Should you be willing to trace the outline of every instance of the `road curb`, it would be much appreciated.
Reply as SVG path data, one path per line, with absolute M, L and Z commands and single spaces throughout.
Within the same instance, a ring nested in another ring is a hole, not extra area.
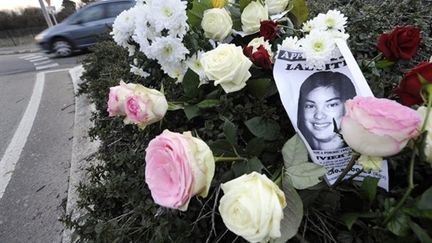
M 68 194 L 66 208 L 66 214 L 72 214 L 72 220 L 79 218 L 85 211 L 78 209 L 77 205 L 78 195 L 77 188 L 80 182 L 85 182 L 87 178 L 86 169 L 91 165 L 97 163 L 97 161 L 94 155 L 98 150 L 100 144 L 99 140 L 93 141 L 88 137 L 88 129 L 94 125 L 90 120 L 91 114 L 95 109 L 94 105 L 91 103 L 86 95 L 75 96 L 75 116 L 73 134 L 72 148 L 71 163 L 69 179 Z M 83 66 L 81 65 L 70 69 L 69 73 L 71 77 L 74 89 L 74 93 L 77 94 L 78 90 L 78 85 L 83 82 L 80 78 L 84 70 Z M 63 243 L 68 243 L 72 242 L 72 231 L 66 228 L 63 233 L 62 240 Z
M 0 49 L 0 55 L 6 55 L 19 54 L 32 53 L 39 52 L 42 50 L 40 49 L 27 49 L 23 50 L 17 50 L 5 51 L 1 51 Z

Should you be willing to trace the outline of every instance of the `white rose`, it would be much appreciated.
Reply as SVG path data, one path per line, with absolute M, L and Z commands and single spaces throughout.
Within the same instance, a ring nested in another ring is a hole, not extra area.
M 278 14 L 284 11 L 286 8 L 289 2 L 289 0 L 265 0 L 265 4 L 268 6 L 268 10 L 269 14 Z
M 219 211 L 224 223 L 229 230 L 242 237 L 250 242 L 265 242 L 273 238 L 277 238 L 281 236 L 280 227 L 280 223 L 283 217 L 283 209 L 286 205 L 284 193 L 279 189 L 280 188 L 264 175 L 253 172 L 250 174 L 244 175 L 221 185 L 224 195 L 220 200 Z
M 246 82 L 251 76 L 249 69 L 253 63 L 248 58 L 244 56 L 242 48 L 234 45 L 235 44 L 221 44 L 215 49 L 207 52 L 202 55 L 201 62 L 205 73 L 208 78 L 215 81 L 214 84 L 216 85 L 220 84 L 226 93 L 234 92 L 240 90 L 246 86 Z
M 213 9 L 208 9 L 204 11 L 203 17 L 201 25 L 205 33 L 206 37 L 217 41 L 221 41 L 227 37 L 231 32 L 233 23 L 229 14 L 224 8 L 211 8 Z
M 252 34 L 258 32 L 260 28 L 260 22 L 264 20 L 268 20 L 269 17 L 268 14 L 267 6 L 264 6 L 258 2 L 255 1 L 248 4 L 244 9 L 241 15 L 241 19 L 242 27 L 243 31 L 247 34 Z

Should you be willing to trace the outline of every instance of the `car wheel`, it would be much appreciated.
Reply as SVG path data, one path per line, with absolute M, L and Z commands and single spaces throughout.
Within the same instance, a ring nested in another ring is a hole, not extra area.
M 71 55 L 72 51 L 72 46 L 67 40 L 63 39 L 57 39 L 53 41 L 52 47 L 56 55 L 60 57 L 65 57 Z

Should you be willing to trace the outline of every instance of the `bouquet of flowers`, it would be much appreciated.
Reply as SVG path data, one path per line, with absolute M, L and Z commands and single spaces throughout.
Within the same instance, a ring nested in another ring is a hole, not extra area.
M 139 0 L 135 7 L 120 14 L 115 21 L 111 35 L 117 44 L 127 49 L 131 60 L 130 69 L 138 81 L 126 83 L 119 80 L 119 85 L 111 87 L 107 99 L 107 110 L 110 117 L 123 119 L 125 126 L 137 126 L 136 132 L 147 134 L 151 126 L 159 133 L 150 138 L 142 158 L 145 176 L 141 179 L 151 193 L 152 203 L 161 205 L 155 217 L 168 213 L 182 218 L 189 213 L 189 207 L 200 208 L 194 223 L 208 225 L 210 230 L 206 241 L 242 238 L 250 242 L 285 242 L 293 237 L 302 240 L 310 222 L 316 230 L 321 230 L 314 221 L 325 220 L 341 223 L 348 229 L 367 226 L 401 237 L 414 233 L 422 242 L 428 242 L 427 223 L 431 221 L 432 199 L 432 188 L 424 188 L 414 193 L 414 169 L 417 164 L 430 171 L 432 138 L 428 132 L 432 127 L 430 112 L 432 101 L 432 63 L 426 60 L 408 71 L 394 92 L 400 99 L 400 103 L 389 99 L 357 95 L 344 101 L 341 91 L 328 99 L 318 91 L 323 87 L 313 89 L 316 98 L 306 98 L 305 113 L 309 110 L 314 118 L 332 113 L 333 118 L 324 122 L 314 122 L 311 129 L 331 134 L 324 138 L 314 138 L 321 141 L 330 140 L 349 146 L 348 155 L 335 181 L 329 181 L 327 177 L 332 169 L 313 160 L 314 148 L 294 122 L 282 100 L 291 100 L 273 75 L 280 71 L 276 64 L 284 53 L 298 53 L 305 64 L 294 69 L 323 71 L 338 68 L 347 62 L 328 63 L 346 56 L 341 47 L 350 37 L 345 28 L 349 17 L 336 10 L 328 10 L 309 20 L 305 1 L 273 0 L 196 0 L 192 1 L 172 0 Z M 416 55 L 420 40 L 420 29 L 412 26 L 402 26 L 380 36 L 378 43 L 379 55 L 369 61 L 359 62 L 363 72 L 384 71 L 396 66 L 400 60 L 409 59 Z M 380 180 L 389 180 L 372 173 L 387 170 L 387 161 L 393 162 L 407 159 L 404 165 L 408 170 L 406 187 L 402 196 L 394 197 L 378 187 Z M 334 202 L 334 208 L 346 207 L 351 211 L 339 210 L 336 218 L 312 207 L 317 200 Z M 355 209 L 347 207 L 350 201 L 361 200 L 364 205 Z M 180 126 L 171 125 L 173 117 L 183 119 Z M 330 230 L 322 229 L 323 236 Z M 323 105 L 315 99 L 324 99 Z

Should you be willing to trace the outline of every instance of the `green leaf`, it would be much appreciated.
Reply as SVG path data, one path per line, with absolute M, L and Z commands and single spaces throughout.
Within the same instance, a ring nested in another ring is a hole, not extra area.
M 263 151 L 265 147 L 265 144 L 263 139 L 261 138 L 253 137 L 247 144 L 246 149 L 246 153 L 250 156 L 259 156 Z
M 289 180 L 292 185 L 297 189 L 305 189 L 309 187 L 313 186 L 321 182 L 321 177 L 326 174 L 327 170 L 323 167 L 317 164 L 310 162 L 305 162 L 305 163 L 293 165 L 286 168 L 286 179 Z
M 204 100 L 197 104 L 198 107 L 202 109 L 211 108 L 219 105 L 220 104 L 220 100 L 212 99 L 208 99 Z
M 375 65 L 377 69 L 382 69 L 393 66 L 395 63 L 395 62 L 387 60 L 384 59 L 384 60 L 377 61 Z
M 308 19 L 309 11 L 307 6 L 305 0 L 292 0 L 293 6 L 292 10 L 289 12 L 292 14 L 296 17 L 296 20 L 297 26 L 301 26 L 302 23 Z
M 185 75 L 182 83 L 185 95 L 188 97 L 193 98 L 199 95 L 199 90 L 198 86 L 200 81 L 199 80 L 199 76 L 190 69 L 189 68 Z
M 168 102 L 168 109 L 169 111 L 173 111 L 177 110 L 184 109 L 183 105 L 179 104 L 175 104 L 175 103 Z
M 374 201 L 376 195 L 379 178 L 373 177 L 369 177 L 368 175 L 363 181 L 360 190 L 361 195 L 371 203 Z
M 417 204 L 417 206 L 419 209 L 428 210 L 432 210 L 432 187 L 430 187 L 421 195 L 420 199 Z
M 200 115 L 200 111 L 198 107 L 195 105 L 188 105 L 190 106 L 185 106 L 184 109 L 185 114 L 188 120 L 190 120 Z
M 410 220 L 409 225 L 420 241 L 422 243 L 432 243 L 432 240 L 425 230 L 422 228 L 417 224 L 411 221 Z
M 416 208 L 405 208 L 404 207 L 403 212 L 413 217 L 420 218 L 432 219 L 432 210 L 428 209 L 429 210 L 423 210 Z
M 284 145 L 282 149 L 282 153 L 285 167 L 289 167 L 296 164 L 303 163 L 308 161 L 308 154 L 307 149 L 300 137 L 296 134 L 288 140 Z
M 281 222 L 280 227 L 281 233 L 281 237 L 277 238 L 269 242 L 276 243 L 284 243 L 296 235 L 299 227 L 301 223 L 303 215 L 303 204 L 301 199 L 297 192 L 291 184 L 287 181 L 282 178 L 282 189 L 284 192 L 287 205 L 283 210 L 284 216 Z
M 401 237 L 406 236 L 408 235 L 409 231 L 409 220 L 410 222 L 409 216 L 399 211 L 387 225 L 386 228 L 391 232 L 396 235 Z
M 359 216 L 359 213 L 346 213 L 341 216 L 341 219 L 345 224 L 350 231 L 352 227 L 357 220 Z
M 240 31 L 242 30 L 241 15 L 240 9 L 232 6 L 230 5 L 226 5 L 225 8 L 227 8 L 231 15 L 232 22 L 233 24 L 232 28 L 235 30 Z
M 248 5 L 253 1 L 251 0 L 240 0 L 240 10 L 243 11 L 246 6 L 247 8 L 247 4 Z
M 192 5 L 193 3 L 193 7 L 189 10 L 187 12 L 188 21 L 191 26 L 195 26 L 196 27 L 201 25 L 201 23 L 203 16 L 203 12 L 208 9 L 212 8 L 211 4 L 211 0 L 193 0 Z
M 236 145 L 237 143 L 237 128 L 234 123 L 233 123 L 227 119 L 226 118 L 224 124 L 223 128 L 224 134 L 226 138 L 230 143 L 232 145 Z
M 247 161 L 236 162 L 232 165 L 232 169 L 236 178 L 244 174 L 248 174 L 254 171 L 261 173 L 261 172 L 264 167 L 260 160 L 256 157 L 252 158 Z
M 249 92 L 253 95 L 258 98 L 263 98 L 268 92 L 269 87 L 271 87 L 272 83 L 271 79 L 267 79 L 252 79 L 247 81 L 247 88 Z
M 209 144 L 209 146 L 215 157 L 216 156 L 227 156 L 225 157 L 235 156 L 235 153 L 233 152 L 232 145 L 226 140 L 217 140 Z
M 245 124 L 248 128 L 251 133 L 257 137 L 264 138 L 262 139 L 269 140 L 275 140 L 280 134 L 280 128 L 279 124 L 275 121 L 270 119 L 268 119 L 261 117 L 255 117 L 245 122 Z

